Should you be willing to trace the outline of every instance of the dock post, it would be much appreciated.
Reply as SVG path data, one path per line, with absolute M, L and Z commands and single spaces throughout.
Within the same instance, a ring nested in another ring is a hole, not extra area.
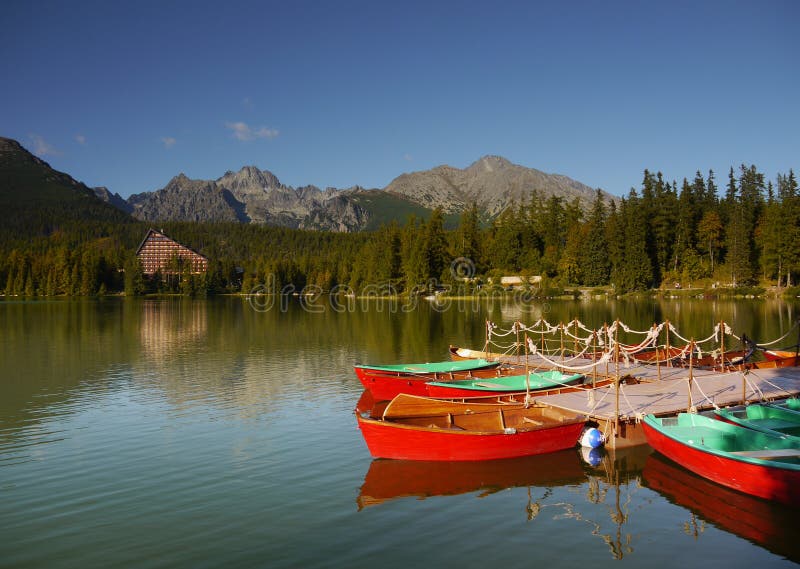
M 721 320 L 719 324 L 720 344 L 720 371 L 723 372 L 725 368 L 725 358 L 724 335 L 725 335 L 724 328 L 724 321 Z
M 665 348 L 667 356 L 667 367 L 671 367 L 670 339 L 670 323 L 668 319 L 665 321 L 666 335 L 666 341 Z
M 694 342 L 694 338 L 692 336 L 690 343 L 689 365 L 688 388 L 688 403 L 687 412 L 691 412 L 693 404 L 692 397 L 693 367 Z
M 661 381 L 661 370 L 659 353 L 658 351 L 659 347 L 658 338 L 658 334 L 656 337 L 655 355 L 656 355 L 657 377 L 658 381 Z M 654 322 L 654 328 L 658 326 Z
M 619 433 L 619 426 L 620 412 L 619 407 L 620 385 L 619 360 L 619 349 L 618 338 L 619 318 L 615 322 L 615 335 L 614 339 L 615 359 L 615 384 L 616 388 L 615 403 L 615 413 L 614 436 L 614 448 L 616 448 L 616 439 Z
M 592 385 L 592 389 L 596 389 L 597 367 L 597 333 L 593 329 L 592 335 L 593 341 L 592 352 L 593 370 Z
M 574 349 L 573 356 L 577 355 L 579 353 L 578 350 L 578 339 L 577 339 L 579 331 L 578 326 L 578 320 L 576 316 L 573 320 L 575 330 L 574 333 L 575 338 L 574 339 Z

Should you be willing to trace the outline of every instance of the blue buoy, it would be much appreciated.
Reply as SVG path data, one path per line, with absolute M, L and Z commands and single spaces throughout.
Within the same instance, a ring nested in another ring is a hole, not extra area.
M 601 431 L 593 427 L 584 431 L 580 439 L 581 446 L 591 448 L 598 448 L 604 444 L 604 437 Z
M 581 457 L 589 466 L 595 467 L 599 465 L 602 461 L 603 457 L 605 453 L 604 449 L 600 448 L 594 448 L 582 447 L 580 451 Z

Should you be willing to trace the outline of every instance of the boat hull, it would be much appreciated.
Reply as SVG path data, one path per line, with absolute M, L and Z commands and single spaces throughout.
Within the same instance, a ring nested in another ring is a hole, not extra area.
M 427 379 L 417 379 L 409 377 L 393 377 L 373 375 L 365 378 L 359 378 L 363 386 L 371 392 L 376 400 L 389 400 L 402 393 L 423 396 L 427 396 Z
M 370 452 L 374 458 L 438 461 L 473 461 L 512 458 L 549 453 L 574 447 L 584 427 L 584 422 L 570 423 L 539 430 L 486 434 L 444 430 L 422 429 L 376 420 L 366 419 L 358 415 L 358 423 Z
M 687 469 L 718 484 L 752 495 L 789 504 L 800 504 L 800 470 L 785 469 L 748 462 L 713 453 L 696 446 L 691 446 L 670 437 L 650 425 L 646 419 L 642 424 L 647 441 L 655 450 Z

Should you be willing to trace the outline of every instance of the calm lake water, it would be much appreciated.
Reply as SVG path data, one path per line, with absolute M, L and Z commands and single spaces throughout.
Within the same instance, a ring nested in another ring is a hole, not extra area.
M 597 467 L 584 462 L 578 449 L 528 459 L 470 464 L 439 464 L 371 460 L 352 413 L 361 392 L 352 363 L 446 360 L 449 343 L 481 348 L 486 318 L 508 327 L 516 318 L 531 324 L 542 315 L 552 322 L 577 317 L 592 327 L 618 318 L 641 329 L 668 318 L 687 336 L 706 337 L 720 319 L 760 341 L 773 340 L 789 330 L 800 314 L 799 304 L 775 301 L 667 300 L 453 304 L 449 306 L 332 305 L 324 298 L 309 311 L 296 300 L 209 299 L 0 302 L 0 567 L 9 567 L 595 567 L 781 567 L 800 563 L 800 531 L 793 511 L 717 487 L 650 453 L 646 446 L 606 456 Z

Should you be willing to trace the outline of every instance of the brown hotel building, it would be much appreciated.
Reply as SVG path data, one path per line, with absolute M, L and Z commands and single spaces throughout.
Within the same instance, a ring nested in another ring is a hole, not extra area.
M 177 272 L 167 268 L 171 260 L 176 257 L 184 264 L 188 264 L 191 273 L 195 274 L 206 272 L 208 267 L 208 258 L 176 242 L 160 232 L 150 229 L 135 254 L 140 260 L 145 275 L 152 275 L 158 271 L 164 274 L 171 274 Z

